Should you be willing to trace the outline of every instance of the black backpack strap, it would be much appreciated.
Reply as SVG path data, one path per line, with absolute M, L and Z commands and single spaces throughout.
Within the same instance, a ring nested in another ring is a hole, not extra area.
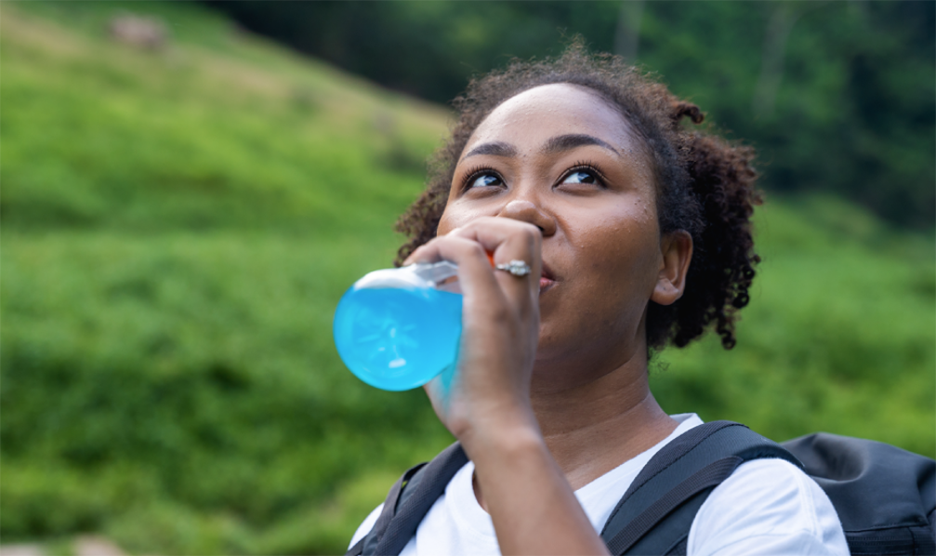
M 740 424 L 726 421 L 714 421 L 691 429 L 665 446 L 652 458 L 638 475 L 611 514 L 601 534 L 612 555 L 633 554 L 685 554 L 689 529 L 697 512 L 712 490 L 729 476 L 741 463 L 758 458 L 782 458 L 802 468 L 802 464 L 784 448 Z
M 427 464 L 420 464 L 407 471 L 391 488 L 380 515 L 371 531 L 348 551 L 346 556 L 395 555 L 399 554 L 415 533 L 422 519 L 442 493 L 455 473 L 468 462 L 468 458 L 457 441 L 443 451 Z
M 350 547 L 348 551 L 345 554 L 345 556 L 360 556 L 363 552 L 363 547 L 367 539 L 367 534 L 357 542 L 357 543 Z
M 345 556 L 359 556 L 363 554 L 373 554 L 380 537 L 387 527 L 395 512 L 401 493 L 405 486 L 409 485 L 417 474 L 427 463 L 423 462 L 407 470 L 392 486 L 385 500 L 381 513 L 368 534 L 364 535 L 359 541 L 348 550 Z

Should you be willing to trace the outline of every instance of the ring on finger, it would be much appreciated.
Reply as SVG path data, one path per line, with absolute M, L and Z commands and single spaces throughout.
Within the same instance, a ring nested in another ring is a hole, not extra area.
M 530 266 L 524 261 L 515 259 L 510 261 L 509 263 L 503 263 L 495 265 L 495 269 L 507 272 L 513 275 L 513 276 L 522 277 L 530 274 L 531 270 Z

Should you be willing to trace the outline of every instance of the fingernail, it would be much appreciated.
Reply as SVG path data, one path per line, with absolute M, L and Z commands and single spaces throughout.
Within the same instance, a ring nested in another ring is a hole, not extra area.
M 403 266 L 409 265 L 416 254 L 421 248 L 421 246 L 414 249 L 411 253 L 403 262 Z

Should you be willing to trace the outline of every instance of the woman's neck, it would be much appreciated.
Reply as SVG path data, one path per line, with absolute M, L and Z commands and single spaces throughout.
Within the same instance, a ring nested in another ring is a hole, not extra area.
M 548 390 L 534 387 L 532 394 L 532 405 L 548 448 L 573 488 L 578 489 L 665 439 L 679 425 L 658 404 L 649 389 L 646 355 L 630 358 L 612 371 L 582 384 L 558 390 Z

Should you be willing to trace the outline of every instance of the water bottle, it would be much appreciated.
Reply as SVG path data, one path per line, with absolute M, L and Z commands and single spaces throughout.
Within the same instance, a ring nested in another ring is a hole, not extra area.
M 402 391 L 422 386 L 456 362 L 462 326 L 462 296 L 457 287 L 457 266 L 449 261 L 431 264 L 420 263 L 400 268 L 374 271 L 361 278 L 344 294 L 337 307 L 333 323 L 334 340 L 341 359 L 353 374 L 369 385 L 389 391 Z

